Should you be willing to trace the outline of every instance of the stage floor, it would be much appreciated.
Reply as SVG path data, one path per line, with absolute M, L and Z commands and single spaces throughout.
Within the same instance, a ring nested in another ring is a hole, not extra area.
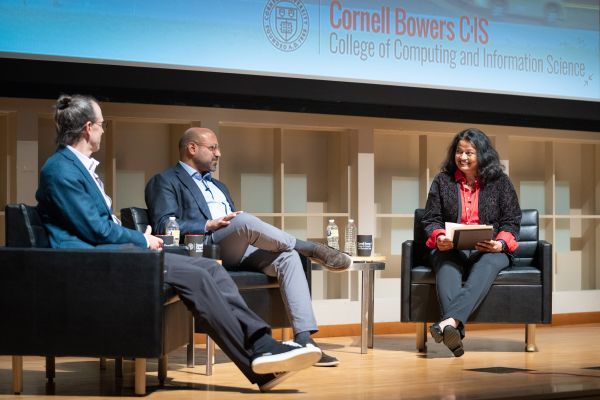
M 148 360 L 147 384 L 149 389 L 146 398 L 154 400 L 179 399 L 199 399 L 220 400 L 245 398 L 260 399 L 323 399 L 330 400 L 363 399 L 440 399 L 448 400 L 477 399 L 600 399 L 600 323 L 553 327 L 538 326 L 536 341 L 540 352 L 524 353 L 524 329 L 468 330 L 465 342 L 465 356 L 455 359 L 446 347 L 428 338 L 428 350 L 427 354 L 415 352 L 415 334 L 375 335 L 375 347 L 366 354 L 360 354 L 359 337 L 320 338 L 316 340 L 326 352 L 339 358 L 342 363 L 337 367 L 323 368 L 313 367 L 295 374 L 270 393 L 260 393 L 256 385 L 251 385 L 222 352 L 217 351 L 217 363 L 212 376 L 204 376 L 203 349 L 199 344 L 197 365 L 194 369 L 185 367 L 185 349 L 171 353 L 167 382 L 163 388 L 158 386 L 156 360 Z M 46 384 L 43 357 L 24 357 L 24 388 L 20 397 L 11 394 L 11 361 L 9 356 L 0 356 L 0 399 L 30 397 L 56 399 L 112 397 L 133 397 L 133 362 L 124 361 L 124 378 L 115 380 L 113 362 L 109 359 L 106 370 L 100 371 L 98 359 L 65 357 L 56 359 L 56 376 L 54 384 Z

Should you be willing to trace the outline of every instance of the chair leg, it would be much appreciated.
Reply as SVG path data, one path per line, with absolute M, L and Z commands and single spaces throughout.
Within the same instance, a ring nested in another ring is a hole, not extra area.
M 12 356 L 12 386 L 14 394 L 20 394 L 23 389 L 23 356 Z
M 289 341 L 294 339 L 293 331 L 291 327 L 284 327 L 286 328 L 282 328 L 282 341 Z
M 162 387 L 164 385 L 167 375 L 168 359 L 168 355 L 165 354 L 164 356 L 159 358 L 158 363 L 158 375 L 159 383 Z
M 146 391 L 146 358 L 136 358 L 135 361 L 135 395 L 145 395 Z
M 46 362 L 46 377 L 49 382 L 51 382 L 55 377 L 55 357 L 53 356 L 48 356 L 45 358 Z
M 536 352 L 539 350 L 538 349 L 535 342 L 535 336 L 536 324 L 526 324 L 525 329 L 525 334 L 526 346 L 525 351 L 528 352 Z
M 123 378 L 123 357 L 116 357 L 115 360 L 115 369 L 114 374 L 115 372 L 115 378 Z
M 423 323 L 417 322 L 416 325 L 416 345 L 418 352 L 427 352 L 426 342 L 427 340 L 427 332 L 426 327 L 427 323 Z
M 215 354 L 215 346 L 214 342 L 210 337 L 209 335 L 206 335 L 206 373 L 207 377 L 212 375 L 212 370 L 214 362 Z
M 195 331 L 194 318 L 192 314 L 190 312 L 190 326 L 189 339 L 187 347 L 187 367 L 192 369 L 195 365 L 195 355 L 194 348 L 195 342 L 194 344 L 195 338 L 194 340 Z

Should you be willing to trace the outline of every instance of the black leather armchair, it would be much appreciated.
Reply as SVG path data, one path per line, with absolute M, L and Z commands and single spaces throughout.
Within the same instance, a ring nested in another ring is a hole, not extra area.
M 0 313 L 3 317 L 3 327 L 0 331 L 0 354 L 13 356 L 13 392 L 22 392 L 22 355 L 46 356 L 48 379 L 54 379 L 54 356 L 66 356 L 135 358 L 135 394 L 145 394 L 146 358 L 159 358 L 159 380 L 162 384 L 166 376 L 168 352 L 187 344 L 190 327 L 188 311 L 170 286 L 164 284 L 163 252 L 140 250 L 48 249 L 48 238 L 35 208 L 19 204 L 6 206 L 6 231 L 7 247 L 0 247 Z
M 274 328 L 287 328 L 291 326 L 281 294 L 277 278 L 269 276 L 263 273 L 254 271 L 229 271 L 230 275 L 238 287 L 243 298 L 251 309 Z M 121 219 L 124 226 L 141 231 L 145 230 L 147 225 L 150 225 L 147 209 L 137 207 L 121 208 Z M 207 361 L 206 372 L 209 376 L 212 372 L 213 353 L 212 346 L 214 345 L 211 340 L 207 340 Z M 301 257 L 303 262 L 305 272 L 310 288 L 311 266 L 309 259 Z
M 468 323 L 526 323 L 525 335 L 526 351 L 538 351 L 535 342 L 535 324 L 546 324 L 551 322 L 552 310 L 552 245 L 548 242 L 539 239 L 538 210 L 524 209 L 522 213 L 519 244 L 513 265 L 500 272 L 484 301 L 469 319 Z M 425 260 L 429 250 L 425 247 L 426 237 L 420 223 L 424 213 L 424 209 L 417 209 L 415 213 L 414 226 L 414 240 L 405 241 L 402 246 L 401 275 L 401 322 L 417 322 L 417 350 L 426 352 L 427 323 L 439 321 L 441 315 L 436 291 L 435 274 Z

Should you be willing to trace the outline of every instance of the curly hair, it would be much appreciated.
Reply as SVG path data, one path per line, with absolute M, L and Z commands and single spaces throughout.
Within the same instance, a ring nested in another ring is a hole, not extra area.
M 90 96 L 78 95 L 68 95 L 64 94 L 59 97 L 55 106 L 55 111 L 54 118 L 57 132 L 56 143 L 63 146 L 76 144 L 79 139 L 87 122 L 96 122 L 97 116 L 93 107 L 93 103 L 98 103 L 96 99 Z
M 448 148 L 447 156 L 441 167 L 441 171 L 446 172 L 453 175 L 457 169 L 455 158 L 456 150 L 460 141 L 463 140 L 468 141 L 476 150 L 478 170 L 478 176 L 482 183 L 493 181 L 499 177 L 504 173 L 504 166 L 500 164 L 499 156 L 487 135 L 477 128 L 468 128 L 458 133 L 454 138 Z

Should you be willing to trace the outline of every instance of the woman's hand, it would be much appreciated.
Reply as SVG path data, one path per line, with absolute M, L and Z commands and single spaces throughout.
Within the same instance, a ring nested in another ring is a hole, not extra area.
M 442 234 L 437 236 L 436 240 L 436 244 L 437 248 L 441 251 L 447 251 L 453 249 L 454 246 L 452 240 L 451 240 L 446 236 Z
M 503 251 L 503 246 L 501 242 L 500 241 L 492 240 L 488 240 L 486 241 L 482 241 L 477 243 L 475 247 L 476 250 L 483 252 L 498 253 Z

